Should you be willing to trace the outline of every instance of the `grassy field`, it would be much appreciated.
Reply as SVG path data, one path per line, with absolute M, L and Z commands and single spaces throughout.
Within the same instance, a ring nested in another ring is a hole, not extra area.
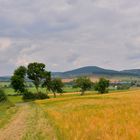
M 88 94 L 84 96 L 80 96 L 79 94 L 65 94 L 62 96 L 58 96 L 56 99 L 52 98 L 48 100 L 39 100 L 34 102 L 26 103 L 21 103 L 14 107 L 10 108 L 11 111 L 6 110 L 4 106 L 3 106 L 0 111 L 4 112 L 0 116 L 0 131 L 0 139 L 3 138 L 8 140 L 12 140 L 12 136 L 16 140 L 52 140 L 105 140 L 139 140 L 140 138 L 140 90 L 134 90 L 128 91 L 115 93 L 111 93 L 102 95 L 96 94 Z M 15 98 L 10 101 L 17 102 L 21 102 L 21 98 Z M 1 128 L 7 126 L 4 130 Z M 15 115 L 14 119 L 10 119 Z M 20 126 L 15 124 L 19 124 L 20 121 Z M 6 112 L 10 112 L 9 114 Z M 1 123 L 2 121 L 5 123 Z M 5 132 L 7 135 L 5 136 Z M 14 125 L 15 127 L 16 126 L 16 131 Z
M 15 115 L 18 110 L 18 107 L 14 106 L 15 105 L 9 102 L 5 102 L 7 103 L 0 103 L 0 128 L 4 127 L 6 124 L 10 122 L 11 118 Z
M 53 99 L 49 101 L 38 101 L 36 102 L 45 113 L 47 118 L 49 119 L 53 126 L 59 139 L 62 140 L 66 140 L 64 139 L 71 140 L 73 139 L 78 140 L 104 140 L 102 139 L 111 140 L 139 140 L 140 138 L 140 110 L 139 112 L 140 104 L 140 90 L 134 91 L 124 92 L 102 95 L 92 95 L 80 97 L 73 97 L 58 99 Z

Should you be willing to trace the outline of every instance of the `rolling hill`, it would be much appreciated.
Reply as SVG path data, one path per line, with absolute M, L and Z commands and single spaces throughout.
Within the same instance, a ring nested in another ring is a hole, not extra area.
M 84 67 L 76 69 L 69 71 L 63 72 L 59 72 L 53 73 L 53 76 L 56 77 L 62 77 L 66 78 L 69 77 L 84 76 L 90 76 L 94 75 L 101 76 L 140 76 L 140 70 L 136 69 L 138 70 L 127 70 L 119 71 L 107 69 L 105 69 L 95 66 L 86 66 L 88 67 Z
M 104 69 L 96 66 L 86 66 L 88 67 L 84 67 L 76 69 L 70 71 L 62 72 L 52 72 L 53 77 L 69 78 L 80 76 L 96 76 L 94 75 L 99 76 L 123 76 L 121 77 L 125 76 L 129 76 L 140 77 L 140 69 L 125 70 L 121 71 L 112 70 L 108 69 Z M 1 76 L 0 79 L 0 81 L 10 81 L 10 76 Z

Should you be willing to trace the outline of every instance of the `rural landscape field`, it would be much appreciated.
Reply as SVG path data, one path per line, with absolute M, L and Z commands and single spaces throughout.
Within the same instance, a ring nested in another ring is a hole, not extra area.
M 140 0 L 0 0 L 0 140 L 140 140 L 140 17 Z
M 3 140 L 53 140 L 73 140 L 71 139 L 80 140 L 104 140 L 102 139 L 111 140 L 140 140 L 140 114 L 139 110 L 140 106 L 140 90 L 132 90 L 132 91 L 113 93 L 103 95 L 93 94 L 88 94 L 84 96 L 79 96 L 79 94 L 75 94 L 63 95 L 55 99 L 52 98 L 48 100 L 40 100 L 33 102 L 22 103 L 22 101 L 13 106 L 9 107 L 8 103 L 1 104 L 0 113 L 0 139 Z

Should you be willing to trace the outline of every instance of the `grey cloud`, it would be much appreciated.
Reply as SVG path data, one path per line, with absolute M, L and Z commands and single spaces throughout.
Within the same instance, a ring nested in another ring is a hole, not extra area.
M 139 60 L 140 40 L 140 21 L 139 17 L 140 13 L 140 0 L 85 0 L 46 0 L 29 0 L 0 0 L 0 38 L 8 38 L 11 42 L 8 47 L 5 47 L 5 40 L 0 40 L 1 47 L 0 52 L 0 75 L 11 73 L 16 66 L 21 65 L 26 65 L 30 62 L 37 61 L 46 63 L 49 70 L 58 71 L 63 71 L 87 65 L 95 65 L 107 68 L 118 69 L 139 68 L 140 64 Z

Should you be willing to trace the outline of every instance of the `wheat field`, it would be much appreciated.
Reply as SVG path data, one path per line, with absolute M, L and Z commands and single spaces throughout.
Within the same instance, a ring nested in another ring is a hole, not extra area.
M 24 103 L 20 103 L 12 107 L 8 107 L 6 111 L 7 105 L 1 105 L 0 112 L 0 139 L 11 140 L 140 140 L 140 90 L 133 90 L 135 91 L 120 92 L 105 94 L 92 94 L 87 93 L 86 95 L 82 96 L 76 93 L 72 94 L 66 94 L 59 96 L 55 99 L 53 98 L 46 100 L 39 100 L 34 102 Z
M 36 104 L 40 106 L 41 109 L 45 112 L 46 116 L 49 120 L 56 132 L 58 139 L 63 140 L 140 140 L 140 90 L 132 91 L 116 93 L 109 94 L 103 95 L 89 95 L 81 97 L 72 97 L 66 98 L 52 99 L 49 101 L 37 101 Z

